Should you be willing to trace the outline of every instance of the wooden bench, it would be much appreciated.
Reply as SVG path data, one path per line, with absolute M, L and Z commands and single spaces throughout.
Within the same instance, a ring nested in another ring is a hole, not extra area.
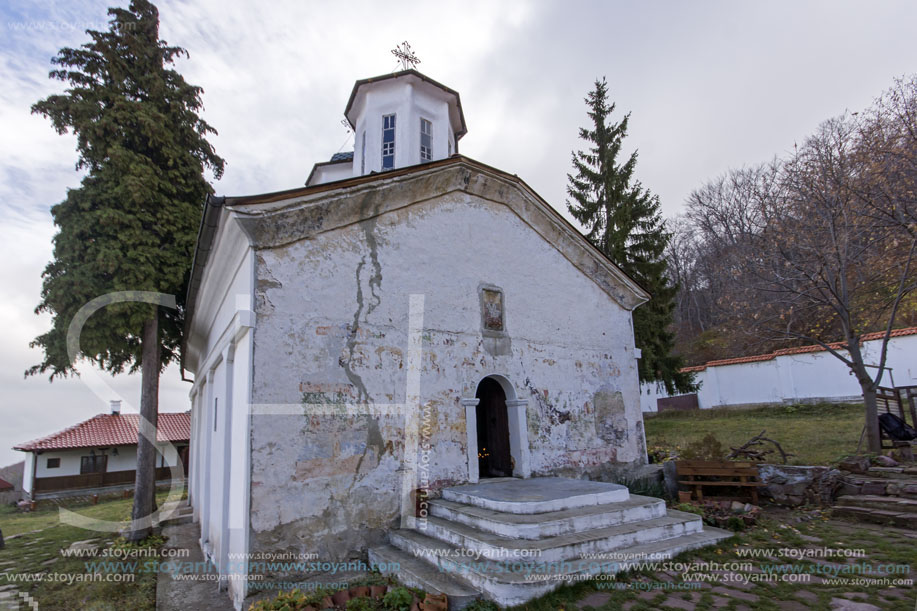
M 760 481 L 756 462 L 738 461 L 678 460 L 675 465 L 678 478 L 678 484 L 692 487 L 697 500 L 703 502 L 703 487 L 736 487 L 749 489 L 752 501 L 756 506 L 758 502 L 758 493 L 757 488 L 763 485 Z

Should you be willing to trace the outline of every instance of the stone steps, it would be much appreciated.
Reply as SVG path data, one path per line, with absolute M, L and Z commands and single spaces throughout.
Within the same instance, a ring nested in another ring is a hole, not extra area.
M 472 527 L 478 530 L 502 536 L 531 540 L 607 527 L 625 523 L 661 517 L 666 515 L 665 502 L 659 498 L 630 495 L 629 500 L 607 504 L 535 514 L 512 514 L 441 499 L 429 501 L 430 515 Z
M 548 592 L 565 583 L 599 574 L 613 574 L 641 563 L 667 559 L 684 551 L 716 543 L 733 535 L 727 531 L 704 527 L 698 515 L 673 511 L 667 513 L 661 500 L 629 495 L 624 486 L 563 478 L 534 478 L 526 480 L 503 478 L 443 490 L 443 499 L 430 501 L 430 515 L 424 520 L 416 520 L 415 528 L 390 532 L 388 545 L 370 550 L 370 560 L 380 565 L 395 562 L 398 566 L 378 566 L 383 573 L 392 574 L 410 585 L 448 594 L 451 609 L 460 608 L 468 603 L 467 587 L 498 604 L 509 606 L 523 603 Z
M 837 498 L 838 505 L 849 506 L 869 507 L 879 509 L 887 509 L 892 508 L 896 510 L 913 512 L 917 513 L 917 500 L 908 498 L 871 495 L 844 495 Z
M 884 510 L 865 507 L 838 505 L 833 508 L 834 515 L 854 520 L 894 526 L 913 530 L 917 530 L 917 513 L 909 512 L 898 512 L 891 510 Z
M 877 478 L 860 475 L 844 477 L 844 490 L 846 495 L 890 496 L 917 499 L 917 478 L 881 477 Z
M 865 475 L 868 477 L 874 477 L 892 479 L 910 479 L 917 480 L 917 467 L 902 467 L 870 467 Z
M 875 495 L 843 495 L 838 498 L 833 510 L 835 515 L 852 519 L 882 524 L 891 524 L 899 527 L 917 530 L 917 500 L 902 497 Z
M 479 592 L 461 577 L 449 575 L 435 568 L 429 562 L 389 545 L 369 549 L 369 560 L 372 566 L 378 567 L 382 573 L 395 575 L 400 582 L 410 587 L 419 588 L 427 592 L 444 593 L 448 596 L 449 610 L 462 609 L 480 597 Z
M 461 583 L 468 583 L 487 598 L 505 606 L 517 605 L 547 593 L 561 585 L 601 574 L 613 574 L 627 570 L 643 562 L 656 562 L 669 559 L 684 551 L 712 545 L 732 536 L 730 532 L 707 527 L 702 531 L 663 540 L 639 544 L 616 550 L 611 558 L 573 558 L 555 563 L 522 562 L 510 560 L 498 560 L 476 559 L 460 548 L 417 532 L 408 530 L 397 531 L 397 538 L 393 537 L 392 545 L 402 549 L 414 561 L 424 560 L 424 576 L 447 574 Z M 381 556 L 378 547 L 374 552 L 376 558 Z
M 523 540 L 486 533 L 468 526 L 433 517 L 428 518 L 424 529 L 419 531 L 430 537 L 456 546 L 486 558 L 514 560 L 534 558 L 542 562 L 556 562 L 589 554 L 597 554 L 643 543 L 699 532 L 703 527 L 700 516 L 690 513 L 670 511 L 668 515 L 637 522 L 632 522 L 575 533 L 558 535 L 535 540 Z M 401 547 L 395 542 L 400 532 L 396 531 L 392 535 L 392 542 Z

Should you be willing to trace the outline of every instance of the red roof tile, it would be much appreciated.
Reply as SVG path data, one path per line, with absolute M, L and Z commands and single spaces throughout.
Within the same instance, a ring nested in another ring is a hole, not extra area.
M 78 448 L 85 447 L 102 447 L 120 445 L 133 445 L 137 443 L 139 414 L 101 414 L 48 436 L 15 446 L 13 449 L 25 451 Z M 181 413 L 162 413 L 158 414 L 157 441 L 188 441 L 190 437 L 190 411 Z
M 822 345 L 808 345 L 777 350 L 772 353 L 708 361 L 702 365 L 693 366 L 682 368 L 682 372 L 697 372 L 705 370 L 707 367 L 731 365 L 770 360 L 779 356 L 826 351 Z M 917 334 L 917 326 L 893 330 L 889 337 L 898 337 Z M 884 336 L 885 332 L 875 332 L 862 335 L 861 342 L 870 341 L 880 339 Z M 836 342 L 828 345 L 833 349 L 843 349 L 843 342 Z
M 14 489 L 14 485 L 1 478 L 0 479 L 0 491 Z

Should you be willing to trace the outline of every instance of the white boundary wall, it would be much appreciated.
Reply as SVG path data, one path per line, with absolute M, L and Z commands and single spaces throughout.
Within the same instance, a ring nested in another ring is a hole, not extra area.
M 861 401 L 860 387 L 847 366 L 827 351 L 807 353 L 783 355 L 755 362 L 709 366 L 695 374 L 695 381 L 702 385 L 698 393 L 698 404 L 701 409 L 731 406 L 741 407 L 757 405 L 820 401 Z M 886 369 L 880 384 L 884 386 L 900 386 L 917 385 L 917 334 L 891 337 L 889 341 Z M 642 384 L 641 389 L 641 406 L 643 412 L 657 412 L 657 399 L 669 396 L 654 384 Z M 872 340 L 863 343 L 864 360 L 868 365 L 878 365 L 881 340 Z

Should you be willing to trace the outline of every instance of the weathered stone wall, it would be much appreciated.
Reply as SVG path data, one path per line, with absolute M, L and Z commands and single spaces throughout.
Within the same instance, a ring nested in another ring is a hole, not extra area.
M 839 470 L 821 466 L 799 466 L 768 464 L 758 464 L 760 480 L 764 485 L 761 491 L 764 496 L 779 504 L 793 507 L 805 504 L 827 506 L 831 504 L 842 484 L 842 474 Z
M 480 379 L 498 373 L 511 382 L 517 398 L 526 401 L 532 475 L 600 476 L 617 464 L 643 461 L 645 456 L 630 314 L 506 206 L 459 191 L 301 240 L 257 250 L 253 404 L 404 403 L 406 388 L 409 295 L 424 294 L 421 401 L 430 418 L 421 429 L 423 442 L 429 444 L 429 480 L 432 489 L 468 480 L 466 431 L 463 398 L 473 398 Z M 253 416 L 251 436 L 251 551 L 315 552 L 324 560 L 341 560 L 361 555 L 367 547 L 381 541 L 385 530 L 398 525 L 404 444 L 402 415 L 317 415 L 303 407 L 303 414 Z M 482 334 L 481 285 L 499 287 L 504 295 L 506 338 L 496 342 Z

